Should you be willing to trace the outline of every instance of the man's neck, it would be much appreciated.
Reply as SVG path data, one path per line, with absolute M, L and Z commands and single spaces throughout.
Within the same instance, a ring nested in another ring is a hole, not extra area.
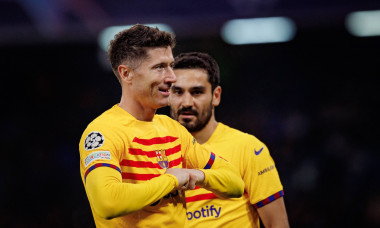
M 120 102 L 119 105 L 121 108 L 125 110 L 134 117 L 138 120 L 143 121 L 152 121 L 153 118 L 156 112 L 156 109 L 146 108 L 142 106 L 135 100 L 122 99 L 125 97 L 122 97 Z
M 214 116 L 212 116 L 209 121 L 204 128 L 199 131 L 190 133 L 194 136 L 198 143 L 202 144 L 208 141 L 211 136 L 215 130 L 218 124 L 218 122 L 216 121 Z

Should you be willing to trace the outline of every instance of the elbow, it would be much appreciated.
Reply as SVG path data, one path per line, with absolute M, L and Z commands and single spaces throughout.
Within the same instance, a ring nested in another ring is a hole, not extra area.
M 102 201 L 95 205 L 94 206 L 94 212 L 100 217 L 107 220 L 114 219 L 112 218 L 118 217 L 119 212 L 118 214 L 115 210 L 115 206 L 110 203 L 106 201 Z
M 244 192 L 244 188 L 245 186 L 243 181 L 241 180 L 240 179 L 233 188 L 232 187 L 228 193 L 228 198 L 239 198 L 243 196 Z
M 235 175 L 231 175 L 230 179 L 230 183 L 229 188 L 227 192 L 227 197 L 230 198 L 239 198 L 243 196 L 245 187 L 245 184 L 241 177 L 238 173 L 235 173 Z
M 104 219 L 109 220 L 118 217 L 126 215 L 136 211 L 136 208 L 122 208 L 117 205 L 117 202 L 108 201 L 106 200 L 102 200 L 101 202 L 97 202 L 99 203 L 92 208 L 94 208 L 94 212 L 100 217 Z
M 130 214 L 137 211 L 141 209 L 141 207 L 140 206 L 136 207 L 129 204 L 128 206 L 123 206 L 121 205 L 117 202 L 111 200 L 107 201 L 108 200 L 103 200 L 97 204 L 93 204 L 93 209 L 96 214 L 100 217 L 104 219 L 109 220 L 118 217 Z
M 238 198 L 242 197 L 244 193 L 244 189 L 245 185 L 243 181 L 239 177 L 237 180 L 229 182 L 232 183 L 227 187 L 226 188 L 224 192 L 216 192 L 214 191 L 219 197 L 228 199 L 229 198 Z

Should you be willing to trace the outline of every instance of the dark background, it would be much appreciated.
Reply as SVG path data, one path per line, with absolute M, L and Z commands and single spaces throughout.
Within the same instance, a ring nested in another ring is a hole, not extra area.
M 316 1 L 279 0 L 179 1 L 152 1 L 60 0 L 12 1 L 0 0 L 0 44 L 2 116 L 0 175 L 0 227 L 94 227 L 92 216 L 80 177 L 78 143 L 84 129 L 91 120 L 119 101 L 121 88 L 105 61 L 105 56 L 98 46 L 97 35 L 105 26 L 141 23 L 166 22 L 172 26 L 177 36 L 177 46 L 174 50 L 175 55 L 185 51 L 202 51 L 210 53 L 220 64 L 223 90 L 221 106 L 216 111 L 217 120 L 256 136 L 268 146 L 275 161 L 285 190 L 285 201 L 291 227 L 380 227 L 380 203 L 378 125 L 379 87 L 377 77 L 380 73 L 380 37 L 360 38 L 349 35 L 344 25 L 345 16 L 351 11 L 380 9 L 379 1 L 328 0 Z M 289 16 L 297 24 L 297 34 L 292 41 L 285 43 L 233 46 L 226 44 L 218 35 L 222 24 L 230 18 Z M 167 107 L 158 111 L 167 114 Z

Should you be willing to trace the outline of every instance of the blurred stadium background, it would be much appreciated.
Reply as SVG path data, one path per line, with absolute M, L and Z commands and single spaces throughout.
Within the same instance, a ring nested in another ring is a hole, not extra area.
M 353 12 L 380 10 L 380 2 L 373 0 L 224 0 L 162 1 L 112 0 L 0 0 L 0 44 L 2 116 L 0 175 L 0 227 L 95 227 L 79 173 L 78 143 L 83 130 L 92 119 L 119 101 L 120 93 L 119 84 L 107 64 L 105 54 L 99 44 L 99 36 L 108 26 L 153 23 L 164 23 L 172 28 L 178 39 L 174 54 L 186 51 L 202 51 L 210 53 L 220 64 L 223 90 L 222 103 L 217 110 L 217 118 L 224 123 L 255 135 L 267 144 L 276 162 L 285 189 L 285 199 L 291 227 L 380 227 L 380 196 L 378 124 L 379 86 L 377 78 L 380 74 L 380 53 L 379 16 L 369 25 L 359 24 L 359 28 L 368 27 L 375 31 L 371 36 L 354 34 L 348 19 Z M 295 26 L 294 35 L 284 42 L 235 45 L 226 42 L 221 36 L 221 30 L 227 21 L 240 18 L 263 18 L 284 17 L 291 19 Z M 167 115 L 167 108 L 158 111 Z

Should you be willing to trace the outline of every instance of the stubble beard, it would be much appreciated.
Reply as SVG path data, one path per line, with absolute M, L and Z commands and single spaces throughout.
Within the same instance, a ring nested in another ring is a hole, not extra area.
M 194 122 L 189 121 L 191 120 L 185 119 L 179 121 L 179 114 L 177 113 L 176 112 L 175 119 L 178 121 L 191 133 L 200 131 L 201 130 L 207 125 L 211 118 L 212 114 L 212 105 L 210 102 L 210 104 L 205 111 L 200 114 L 199 113 L 194 117 L 196 117 Z M 174 116 L 173 114 L 172 112 L 172 116 Z

